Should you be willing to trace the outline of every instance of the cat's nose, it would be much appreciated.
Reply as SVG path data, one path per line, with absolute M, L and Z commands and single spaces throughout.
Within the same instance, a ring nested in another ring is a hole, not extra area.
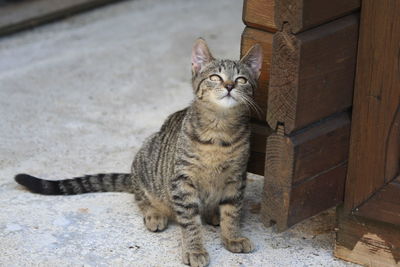
M 225 87 L 228 91 L 229 92 L 233 89 L 234 85 L 233 83 L 229 83 L 225 84 Z

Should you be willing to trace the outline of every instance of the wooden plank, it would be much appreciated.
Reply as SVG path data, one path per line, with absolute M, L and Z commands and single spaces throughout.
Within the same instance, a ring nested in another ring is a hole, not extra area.
M 242 18 L 244 23 L 248 26 L 259 29 L 271 32 L 275 32 L 277 30 L 276 28 L 274 16 L 275 8 L 275 0 L 244 0 L 243 11 Z
M 288 23 L 292 33 L 298 33 L 325 23 L 353 12 L 360 7 L 360 0 L 276 0 L 274 13 L 276 27 L 281 30 L 284 23 Z
M 272 42 L 273 34 L 265 32 L 248 27 L 246 27 L 242 35 L 241 44 L 241 56 L 243 56 L 254 44 L 258 43 L 262 46 L 263 54 L 263 61 L 260 78 L 259 79 L 259 84 L 254 96 L 255 100 L 257 104 L 261 110 L 261 114 L 259 115 L 253 112 L 252 117 L 259 120 L 265 121 L 266 112 L 267 108 L 268 96 L 268 84 L 269 80 L 270 64 L 272 49 Z
M 367 201 L 355 210 L 354 214 L 373 219 L 379 218 L 379 220 L 385 222 L 393 224 L 400 225 L 400 184 L 394 180 L 383 188 L 377 192 Z
M 343 208 L 337 208 L 337 219 L 338 217 L 335 251 L 335 256 L 344 260 L 360 264 L 364 266 L 379 267 L 387 267 L 400 266 L 400 227 L 352 215 L 347 215 L 343 210 Z
M 260 175 L 264 175 L 265 163 L 266 142 L 268 137 L 272 132 L 272 129 L 265 123 L 260 123 L 256 121 L 253 121 L 250 126 L 251 128 L 251 135 L 250 139 L 251 149 L 250 147 L 251 153 L 248 165 L 248 172 L 254 173 Z
M 264 194 L 262 204 L 262 216 L 264 224 L 268 226 L 272 222 L 276 222 L 278 231 L 282 231 L 304 219 L 342 202 L 348 152 L 350 129 L 350 121 L 347 113 L 341 113 L 318 123 L 313 124 L 307 128 L 289 135 L 284 135 L 284 126 L 280 125 L 277 131 L 269 136 L 267 143 L 265 170 Z
M 243 20 L 246 25 L 271 32 L 281 30 L 284 23 L 290 24 L 291 32 L 294 33 L 298 33 L 323 24 L 346 15 L 359 9 L 360 5 L 360 0 L 245 0 L 243 8 Z
M 352 105 L 352 101 L 358 32 L 358 16 L 353 14 L 297 35 L 291 34 L 288 28 L 275 34 L 273 40 L 273 47 L 268 94 L 268 102 L 267 121 L 272 128 L 276 128 L 279 123 L 285 124 L 285 134 L 293 132 L 321 119 L 344 110 Z
M 312 126 L 308 129 L 303 130 L 295 134 L 290 136 L 291 141 L 293 144 L 295 157 L 293 179 L 293 183 L 299 183 L 305 179 L 330 168 L 330 167 L 339 165 L 348 158 L 348 153 L 350 133 L 350 119 L 348 113 L 342 113 L 330 118 L 326 119 Z
M 315 176 L 293 187 L 291 191 L 290 203 L 288 213 L 288 218 L 286 227 L 289 227 L 301 221 L 319 213 L 327 209 L 335 206 L 343 202 L 344 196 L 344 188 L 347 169 L 347 162 L 342 162 L 337 166 L 322 172 Z
M 67 0 L 69 1 L 61 0 L 30 0 L 28 1 L 12 1 L 6 4 L 2 4 L 0 10 L 0 35 L 4 35 L 13 32 L 36 26 L 40 24 L 64 17 L 99 6 L 118 1 L 119 0 Z
M 400 40 L 400 1 L 394 0 L 384 0 L 380 1 L 364 0 L 363 4 L 360 27 L 360 37 L 354 98 L 353 117 L 349 162 L 348 178 L 346 184 L 346 195 L 345 208 L 348 213 L 366 201 L 389 181 L 394 178 L 393 174 L 397 172 L 399 162 L 398 158 L 400 146 L 392 144 L 398 144 L 398 121 L 400 102 L 400 82 L 399 62 Z

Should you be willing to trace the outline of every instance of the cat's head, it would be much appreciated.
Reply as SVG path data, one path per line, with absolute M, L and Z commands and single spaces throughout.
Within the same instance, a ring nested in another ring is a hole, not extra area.
M 249 106 L 254 105 L 253 95 L 257 85 L 257 81 L 259 77 L 262 63 L 262 50 L 260 45 L 256 44 L 239 61 L 220 59 L 215 59 L 212 55 L 206 43 L 203 39 L 199 38 L 195 43 L 192 50 L 192 80 L 194 92 L 198 101 L 207 102 L 224 109 L 230 109 L 239 106 Z

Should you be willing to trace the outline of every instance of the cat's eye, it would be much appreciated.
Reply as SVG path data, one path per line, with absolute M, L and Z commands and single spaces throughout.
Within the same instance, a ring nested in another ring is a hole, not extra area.
M 241 84 L 245 84 L 247 81 L 247 79 L 243 77 L 239 77 L 234 81 L 237 83 Z
M 222 79 L 219 75 L 212 75 L 208 78 L 212 81 L 218 82 L 223 80 Z

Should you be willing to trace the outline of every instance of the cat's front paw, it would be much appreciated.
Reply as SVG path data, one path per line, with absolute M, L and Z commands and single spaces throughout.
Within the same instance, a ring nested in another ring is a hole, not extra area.
M 244 237 L 239 237 L 241 238 L 231 239 L 224 239 L 223 241 L 225 248 L 234 253 L 248 253 L 252 251 L 254 249 L 252 243 L 248 238 Z
M 209 256 L 207 251 L 203 249 L 199 250 L 188 250 L 183 252 L 183 263 L 192 267 L 203 267 L 208 265 L 209 263 Z

